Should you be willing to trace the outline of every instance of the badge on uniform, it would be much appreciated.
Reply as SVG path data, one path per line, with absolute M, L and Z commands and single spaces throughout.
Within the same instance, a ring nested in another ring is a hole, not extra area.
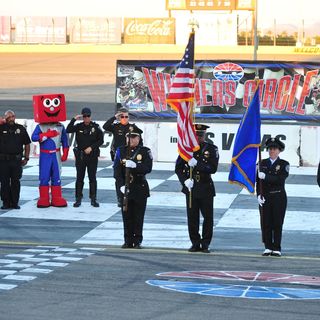
M 91 132 L 94 133 L 95 132 L 95 128 L 93 127 L 92 126 Z
M 138 154 L 136 158 L 139 162 L 140 161 L 142 160 L 142 155 L 140 154 Z
M 280 169 L 280 165 L 277 165 L 275 169 L 277 171 L 281 170 Z
M 205 151 L 204 153 L 204 157 L 207 158 L 211 157 L 210 156 L 210 155 L 209 151 Z
M 16 129 L 16 134 L 20 134 L 20 132 L 21 132 L 19 128 Z

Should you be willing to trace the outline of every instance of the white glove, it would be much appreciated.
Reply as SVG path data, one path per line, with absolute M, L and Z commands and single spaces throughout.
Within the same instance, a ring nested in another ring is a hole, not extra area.
M 266 175 L 265 173 L 259 171 L 258 173 L 258 177 L 263 180 L 265 179 Z
M 263 196 L 259 195 L 258 195 L 257 199 L 260 207 L 261 206 L 262 207 L 265 202 L 265 200 Z
M 197 160 L 195 158 L 191 158 L 188 162 L 188 165 L 191 167 L 195 167 L 197 164 Z
M 193 188 L 194 183 L 193 179 L 186 179 L 184 183 L 186 187 L 190 190 L 192 188 Z
M 130 160 L 126 160 L 126 162 L 125 167 L 128 168 L 136 168 L 137 166 L 137 165 L 134 161 Z
M 125 191 L 125 186 L 121 186 L 120 189 L 120 190 L 124 195 Z

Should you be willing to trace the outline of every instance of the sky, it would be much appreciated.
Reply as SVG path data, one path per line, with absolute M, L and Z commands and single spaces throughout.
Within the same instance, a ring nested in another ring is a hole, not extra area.
M 70 0 L 0 0 L 0 15 L 11 15 L 26 16 L 30 15 L 69 16 L 106 16 L 113 17 L 117 16 L 128 17 L 167 17 L 168 13 L 165 9 L 165 0 Z M 277 23 L 284 24 L 289 24 L 302 25 L 303 18 L 305 26 L 312 24 L 316 22 L 320 23 L 320 0 L 258 0 L 258 28 L 265 28 L 273 25 L 275 18 Z

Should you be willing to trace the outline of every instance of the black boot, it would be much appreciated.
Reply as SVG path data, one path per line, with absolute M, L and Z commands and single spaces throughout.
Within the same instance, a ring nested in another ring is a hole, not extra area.
M 73 205 L 73 207 L 77 207 L 81 206 L 81 202 L 83 195 L 82 193 L 84 184 L 83 182 L 76 182 L 75 193 L 76 201 Z
M 99 203 L 96 200 L 97 187 L 97 183 L 96 181 L 94 182 L 90 182 L 89 185 L 89 193 L 91 201 L 91 205 L 94 207 L 99 207 Z
M 73 207 L 77 207 L 76 208 L 81 206 L 81 201 L 82 199 L 81 198 L 77 198 L 73 205 Z

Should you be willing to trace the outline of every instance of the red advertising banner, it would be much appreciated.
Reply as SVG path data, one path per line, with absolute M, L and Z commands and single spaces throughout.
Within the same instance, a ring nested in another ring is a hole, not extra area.
M 66 43 L 66 17 L 41 17 L 35 16 L 21 17 L 13 16 L 11 24 L 11 37 L 13 43 L 33 43 L 56 44 L 62 44 Z
M 10 17 L 8 16 L 0 16 L 0 43 L 10 43 Z
M 175 19 L 171 18 L 124 18 L 124 43 L 129 44 L 137 44 L 141 43 L 143 44 L 147 43 L 152 44 L 175 44 Z
M 291 120 L 320 120 L 320 63 L 314 63 L 253 62 L 247 61 L 196 61 L 195 67 L 196 71 L 195 86 L 195 111 L 196 117 L 212 117 L 230 119 L 240 118 L 248 106 L 256 88 L 255 75 L 257 69 L 260 80 L 261 117 L 266 119 Z M 179 62 L 169 61 L 117 61 L 116 100 L 139 117 L 166 118 L 176 115 L 166 103 L 166 97 L 170 89 L 172 78 L 175 73 Z
M 68 19 L 68 28 L 70 36 L 70 42 L 75 43 L 85 43 L 108 44 L 121 44 L 121 36 L 122 22 L 121 18 L 93 17 L 72 17 Z

